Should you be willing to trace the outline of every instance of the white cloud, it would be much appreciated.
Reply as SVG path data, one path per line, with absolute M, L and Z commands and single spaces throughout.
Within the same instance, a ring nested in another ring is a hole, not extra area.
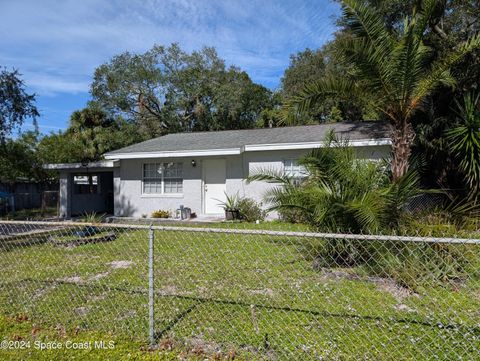
M 187 50 L 197 49 L 205 45 L 216 47 L 221 57 L 225 58 L 228 64 L 235 64 L 248 72 L 255 81 L 263 82 L 269 86 L 277 86 L 279 77 L 289 62 L 289 54 L 307 47 L 318 47 L 330 38 L 333 28 L 332 14 L 338 11 L 338 6 L 329 0 L 318 2 L 303 0 L 276 1 L 272 0 L 237 1 L 229 0 L 208 1 L 182 0 L 111 1 L 85 0 L 79 1 L 29 0 L 0 1 L 0 33 L 9 35 L 0 37 L 0 64 L 20 69 L 29 87 L 41 95 L 87 92 L 93 71 L 100 64 L 109 60 L 111 56 L 127 50 L 136 52 L 148 50 L 154 43 L 167 44 L 178 42 Z
M 85 79 L 84 81 L 78 80 L 73 79 L 73 76 L 68 77 L 61 75 L 37 74 L 32 74 L 26 73 L 25 75 L 28 79 L 28 85 L 42 95 L 47 96 L 55 95 L 57 93 L 72 93 L 74 94 L 87 91 L 90 83 L 89 79 Z

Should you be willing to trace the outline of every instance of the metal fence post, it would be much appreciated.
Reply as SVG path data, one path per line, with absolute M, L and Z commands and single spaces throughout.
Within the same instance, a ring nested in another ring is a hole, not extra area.
M 149 338 L 150 346 L 153 346 L 155 344 L 154 321 L 154 231 L 151 224 L 149 230 L 149 262 L 148 266 L 149 272 L 149 328 Z

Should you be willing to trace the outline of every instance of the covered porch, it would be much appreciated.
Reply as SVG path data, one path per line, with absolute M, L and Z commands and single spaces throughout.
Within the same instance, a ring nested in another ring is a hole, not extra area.
M 69 218 L 90 213 L 114 215 L 114 172 L 118 169 L 119 161 L 99 161 L 97 162 L 74 163 L 58 164 L 50 164 L 44 168 L 59 171 L 59 217 L 64 218 Z

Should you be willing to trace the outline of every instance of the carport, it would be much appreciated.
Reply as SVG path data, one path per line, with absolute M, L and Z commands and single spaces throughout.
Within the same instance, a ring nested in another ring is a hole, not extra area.
M 114 214 L 114 172 L 118 169 L 119 161 L 99 161 L 97 162 L 50 164 L 45 166 L 46 169 L 55 170 L 59 170 L 59 216 L 62 218 L 68 218 L 94 212 L 98 214 Z

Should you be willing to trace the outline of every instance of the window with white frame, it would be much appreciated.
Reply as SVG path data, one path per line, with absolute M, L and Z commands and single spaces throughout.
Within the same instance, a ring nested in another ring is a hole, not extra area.
M 298 164 L 298 160 L 294 159 L 287 159 L 283 161 L 283 163 L 284 173 L 289 176 L 299 181 L 306 177 L 306 171 L 304 167 Z
M 143 164 L 143 194 L 179 194 L 183 193 L 183 170 L 182 163 L 147 163 Z
M 73 190 L 74 194 L 95 194 L 100 193 L 99 184 L 97 175 L 87 174 L 78 174 L 73 176 Z

